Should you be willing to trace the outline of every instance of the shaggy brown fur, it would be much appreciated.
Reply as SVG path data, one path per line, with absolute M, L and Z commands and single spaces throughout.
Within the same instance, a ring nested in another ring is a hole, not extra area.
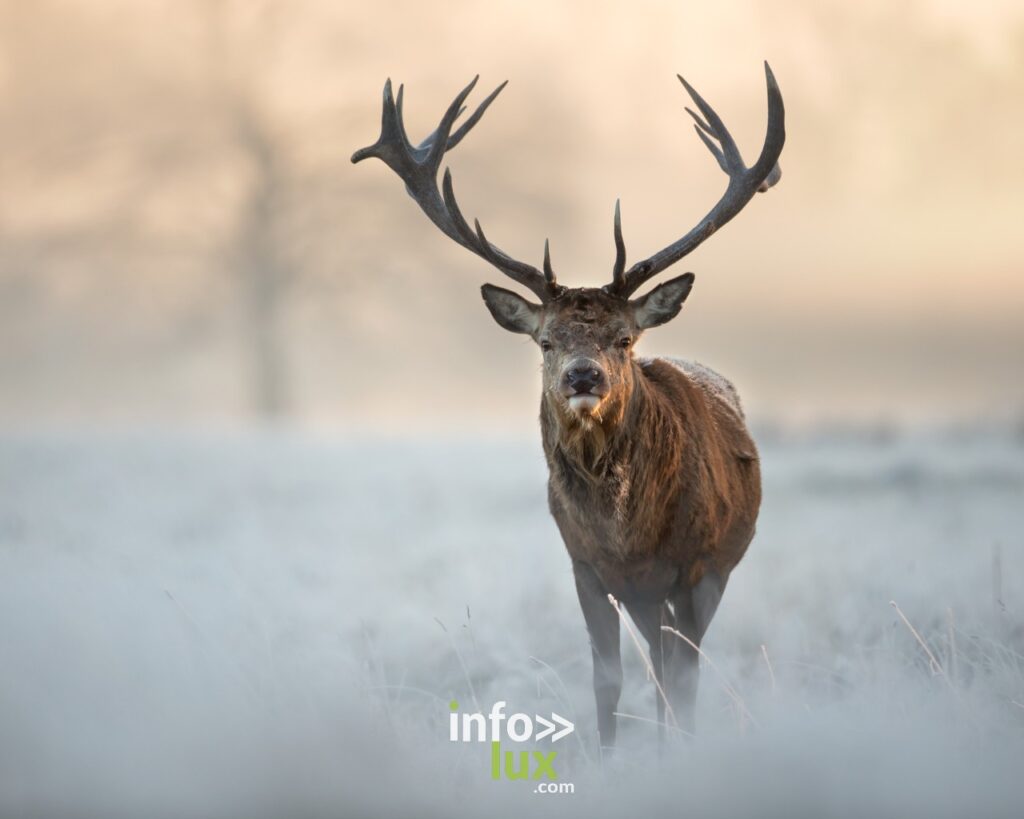
M 697 365 L 633 358 L 632 347 L 642 331 L 675 317 L 692 284 L 692 274 L 688 274 L 630 302 L 596 289 L 573 290 L 544 305 L 533 305 L 507 290 L 485 286 L 484 298 L 495 317 L 506 329 L 530 334 L 544 350 L 544 389 L 540 416 L 545 454 L 549 468 L 549 504 L 571 557 L 581 606 L 592 641 L 599 730 L 603 746 L 613 746 L 616 731 L 614 713 L 621 687 L 618 612 L 610 605 L 609 594 L 623 602 L 650 645 L 652 664 L 668 699 L 658 696 L 658 716 L 692 731 L 697 679 L 697 655 L 690 646 L 662 628 L 676 629 L 698 646 L 733 570 L 753 537 L 761 494 L 758 456 L 732 388 L 724 379 Z M 571 401 L 580 394 L 569 376 L 582 368 L 594 375 L 594 388 L 583 393 L 597 405 L 583 411 Z
M 579 422 L 546 394 L 540 411 L 544 448 L 550 470 L 549 503 L 572 559 L 591 565 L 608 591 L 625 602 L 666 600 L 673 588 L 696 584 L 710 567 L 725 579 L 743 555 L 753 535 L 760 498 L 760 481 L 756 449 L 740 416 L 722 400 L 707 392 L 674 365 L 656 359 L 645 367 L 630 361 L 633 388 L 621 406 L 594 422 Z M 650 571 L 656 563 L 664 572 Z

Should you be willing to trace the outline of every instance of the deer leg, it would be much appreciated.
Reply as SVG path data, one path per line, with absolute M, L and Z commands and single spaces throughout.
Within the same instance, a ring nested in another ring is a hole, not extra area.
M 716 611 L 727 581 L 715 572 L 707 572 L 693 588 L 678 591 L 672 597 L 676 629 L 695 645 L 699 647 L 703 637 Z M 669 635 L 675 642 L 671 665 L 668 671 L 670 697 L 680 728 L 692 734 L 695 729 L 695 708 L 699 678 L 699 656 L 697 651 L 687 642 L 674 635 Z
M 592 568 L 585 563 L 574 561 L 573 568 L 578 596 L 591 642 L 593 665 L 593 683 L 597 711 L 599 739 L 602 750 L 610 750 L 615 746 L 616 732 L 616 719 L 614 713 L 621 693 L 622 671 L 620 652 L 620 626 L 617 612 L 608 600 L 608 593 Z
M 663 630 L 661 625 L 671 625 L 673 620 L 672 615 L 666 604 L 662 602 L 652 603 L 648 602 L 638 603 L 626 603 L 626 607 L 641 633 L 649 645 L 650 658 L 656 681 L 655 697 L 659 736 L 659 741 L 664 740 L 665 713 L 666 700 L 665 671 L 670 663 L 674 647 Z

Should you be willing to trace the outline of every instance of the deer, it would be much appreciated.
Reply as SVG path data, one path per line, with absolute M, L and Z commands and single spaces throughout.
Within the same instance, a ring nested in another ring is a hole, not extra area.
M 408 194 L 441 232 L 535 295 L 537 302 L 497 285 L 483 284 L 482 297 L 495 322 L 507 331 L 531 337 L 542 354 L 541 438 L 548 471 L 548 505 L 567 550 L 591 647 L 599 748 L 609 752 L 616 744 L 616 710 L 623 684 L 620 639 L 621 603 L 647 643 L 654 677 L 659 738 L 663 743 L 666 726 L 694 734 L 701 642 L 723 596 L 730 574 L 745 554 L 754 535 L 761 499 L 760 460 L 735 388 L 727 379 L 701 364 L 672 357 L 640 357 L 633 352 L 640 335 L 677 317 L 696 280 L 692 271 L 665 281 L 642 295 L 633 296 L 646 282 L 687 256 L 782 176 L 778 162 L 785 140 L 784 107 L 778 84 L 766 61 L 767 131 L 757 162 L 748 167 L 719 115 L 682 76 L 677 75 L 697 110 L 685 106 L 697 134 L 729 179 L 723 196 L 687 234 L 627 269 L 619 201 L 615 204 L 613 230 L 616 253 L 610 282 L 600 287 L 567 287 L 557 283 L 546 239 L 541 269 L 512 258 L 489 240 L 477 219 L 471 227 L 456 201 L 450 168 L 446 168 L 439 188 L 437 178 L 443 156 L 461 142 L 508 83 L 501 83 L 454 132 L 478 76 L 457 95 L 432 133 L 415 147 L 407 137 L 402 113 L 404 85 L 394 97 L 390 78 L 384 86 L 381 134 L 375 143 L 352 154 L 353 164 L 372 157 L 382 160 L 404 183 Z

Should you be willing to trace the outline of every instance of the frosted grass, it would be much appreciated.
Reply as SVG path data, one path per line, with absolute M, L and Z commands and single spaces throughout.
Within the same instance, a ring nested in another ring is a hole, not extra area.
M 589 650 L 566 556 L 545 506 L 545 472 L 538 440 L 389 440 L 250 431 L 245 433 L 9 434 L 0 440 L 0 809 L 3 815 L 137 816 L 620 815 L 640 810 L 704 816 L 1017 816 L 1024 801 L 1024 616 L 1024 444 L 1010 434 L 769 437 L 762 447 L 766 496 L 757 538 L 733 578 L 703 646 L 714 667 L 703 670 L 696 739 L 657 751 L 653 687 L 627 637 L 619 754 L 603 767 L 597 761 Z M 577 787 L 574 796 L 539 796 L 525 783 L 489 780 L 488 748 L 447 742 L 448 701 L 469 707 L 506 699 L 510 711 L 556 712 L 576 722 L 578 731 L 558 744 L 558 773 Z

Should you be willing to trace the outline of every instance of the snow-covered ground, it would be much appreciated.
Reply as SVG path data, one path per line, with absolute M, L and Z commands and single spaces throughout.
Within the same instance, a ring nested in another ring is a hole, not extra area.
M 545 508 L 545 473 L 538 440 L 402 440 L 277 432 L 136 434 L 8 434 L 0 440 L 0 816 L 490 816 L 494 815 L 881 816 L 1020 816 L 1024 788 L 1024 439 L 1007 434 L 893 436 L 837 435 L 762 444 L 765 496 L 758 536 L 733 578 L 703 647 L 714 666 L 704 667 L 696 739 L 657 751 L 655 726 L 638 718 L 620 720 L 621 753 L 603 767 L 597 763 L 588 645 L 564 549 Z M 489 746 L 448 742 L 449 702 L 471 711 L 505 699 L 509 712 L 558 713 L 576 722 L 577 732 L 556 744 L 559 781 L 574 783 L 575 795 L 542 796 L 531 783 L 491 780 Z M 625 634 L 626 685 L 619 711 L 650 720 L 655 697 L 637 652 Z M 931 662 L 900 610 L 935 657 Z

